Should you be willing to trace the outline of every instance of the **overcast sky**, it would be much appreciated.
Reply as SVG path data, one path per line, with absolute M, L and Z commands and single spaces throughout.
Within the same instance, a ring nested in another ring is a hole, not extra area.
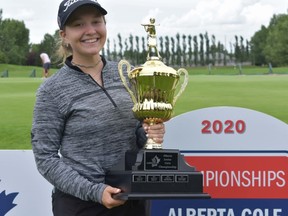
M 241 36 L 249 40 L 253 34 L 261 28 L 261 24 L 267 26 L 273 14 L 287 13 L 288 5 L 288 0 L 174 0 L 99 0 L 99 3 L 108 11 L 107 18 L 108 37 L 116 39 L 118 33 L 125 37 L 129 36 L 130 33 L 141 37 L 147 35 L 140 23 L 148 23 L 150 17 L 154 17 L 159 25 L 157 29 L 158 36 L 174 36 L 178 33 L 192 36 L 207 32 L 210 36 L 215 35 L 217 41 L 227 42 L 228 43 L 234 40 L 235 35 Z M 58 7 L 60 0 L 49 0 L 45 1 L 35 0 L 1 0 L 0 8 L 3 9 L 3 18 L 11 18 L 23 21 L 30 32 L 30 42 L 35 43 L 40 43 L 45 33 L 53 34 L 58 27 L 56 23 Z

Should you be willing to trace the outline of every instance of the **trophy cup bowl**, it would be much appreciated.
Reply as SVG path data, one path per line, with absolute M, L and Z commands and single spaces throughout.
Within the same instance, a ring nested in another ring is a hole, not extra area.
M 177 71 L 172 68 L 167 66 L 158 58 L 153 58 L 147 61 L 146 61 L 144 65 L 131 70 L 131 66 L 127 60 L 121 60 L 118 65 L 118 68 L 121 80 L 129 93 L 134 104 L 132 110 L 136 118 L 139 120 L 149 124 L 155 124 L 167 121 L 172 117 L 174 105 L 179 97 L 183 92 L 187 85 L 188 81 L 188 72 L 182 68 Z M 151 139 L 148 139 L 144 149 L 162 149 L 162 144 L 156 143 Z M 123 73 L 123 67 L 126 66 L 131 88 Z M 184 75 L 184 79 L 179 89 L 181 75 Z

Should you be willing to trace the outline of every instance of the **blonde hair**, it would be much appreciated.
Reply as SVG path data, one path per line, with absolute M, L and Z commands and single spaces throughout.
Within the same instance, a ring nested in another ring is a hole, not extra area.
M 59 64 L 64 64 L 67 57 L 71 56 L 72 54 L 72 49 L 70 45 L 64 42 L 64 41 L 60 35 L 58 42 L 57 43 L 58 50 L 57 48 L 57 55 L 58 59 L 61 63 Z

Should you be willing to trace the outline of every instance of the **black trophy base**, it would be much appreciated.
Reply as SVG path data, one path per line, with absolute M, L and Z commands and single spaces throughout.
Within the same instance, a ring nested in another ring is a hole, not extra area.
M 187 194 L 182 193 L 176 194 L 178 193 L 172 194 L 163 193 L 161 194 L 157 194 L 139 193 L 140 194 L 132 193 L 118 193 L 120 194 L 116 194 L 112 197 L 115 199 L 126 200 L 140 200 L 145 199 L 149 200 L 154 199 L 207 199 L 211 197 L 209 195 L 205 193 L 196 194 L 191 194 L 187 193 Z
M 159 150 L 141 150 L 140 152 L 126 151 L 125 157 L 121 163 L 113 170 L 109 171 L 106 176 L 105 183 L 114 187 L 120 188 L 122 192 L 114 195 L 114 198 L 123 200 L 142 199 L 175 199 L 210 198 L 209 194 L 203 193 L 203 175 L 193 167 L 189 166 L 185 161 L 183 155 L 180 154 L 179 150 Z

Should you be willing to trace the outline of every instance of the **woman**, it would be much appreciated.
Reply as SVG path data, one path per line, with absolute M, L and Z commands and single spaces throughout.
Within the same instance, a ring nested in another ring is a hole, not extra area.
M 139 123 L 134 117 L 131 109 L 133 105 L 122 83 L 118 73 L 117 63 L 108 61 L 99 54 L 106 42 L 106 25 L 105 20 L 106 10 L 99 5 L 96 0 L 88 0 L 76 1 L 66 0 L 61 2 L 58 13 L 58 21 L 63 48 L 66 53 L 72 53 L 66 59 L 63 67 L 55 74 L 44 82 L 38 90 L 34 111 L 32 130 L 32 145 L 38 170 L 54 187 L 52 198 L 53 212 L 54 216 L 63 216 L 134 215 L 145 215 L 145 206 L 143 201 L 126 201 L 113 199 L 113 195 L 122 191 L 118 188 L 112 187 L 104 183 L 105 173 L 116 165 L 127 150 L 137 150 L 142 148 L 148 136 L 162 144 L 165 129 L 163 124 L 151 126 Z

